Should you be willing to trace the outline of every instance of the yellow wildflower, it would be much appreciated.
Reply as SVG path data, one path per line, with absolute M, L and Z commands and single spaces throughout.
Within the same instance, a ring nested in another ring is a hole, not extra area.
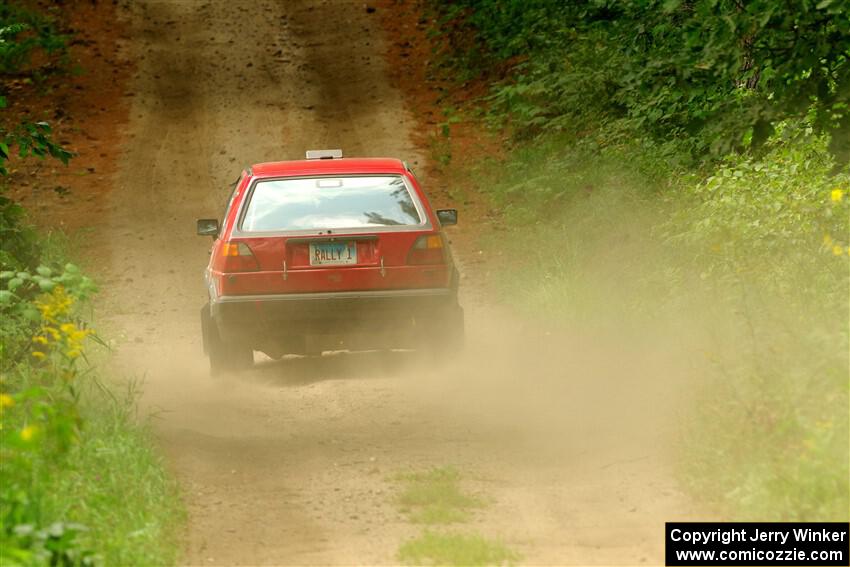
M 4 408 L 13 406 L 15 402 L 13 398 L 7 394 L 3 393 L 0 396 L 0 408 Z
M 55 287 L 53 291 L 42 296 L 35 303 L 41 314 L 43 320 L 50 323 L 55 323 L 62 317 L 66 316 L 70 311 L 74 302 L 74 298 L 66 293 L 64 287 L 60 285 Z
M 30 354 L 37 359 L 42 360 L 46 357 L 45 353 L 40 351 L 34 351 Z
M 24 441 L 29 441 L 33 438 L 37 431 L 36 427 L 32 425 L 25 426 L 20 432 L 20 438 Z
M 93 330 L 89 329 L 78 330 L 74 331 L 69 338 L 74 341 L 79 342 L 83 340 L 91 334 L 92 334 Z
M 46 337 L 44 336 L 37 336 L 33 337 L 33 342 L 36 343 L 46 345 L 48 342 Z
M 835 245 L 832 250 L 833 254 L 837 256 L 841 256 L 844 252 L 844 248 L 842 246 L 836 245 Z
M 839 188 L 836 188 L 831 191 L 831 200 L 834 202 L 840 202 L 843 198 L 844 194 L 844 190 L 843 190 Z
M 828 247 L 833 245 L 833 241 L 832 237 L 828 234 L 824 234 L 823 239 L 823 245 Z

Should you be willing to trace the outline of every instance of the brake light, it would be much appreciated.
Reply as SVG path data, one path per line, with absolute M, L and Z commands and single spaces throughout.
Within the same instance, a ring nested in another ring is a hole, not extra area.
M 444 264 L 446 260 L 445 254 L 446 250 L 443 238 L 441 234 L 421 235 L 415 242 L 411 248 L 407 258 L 408 265 Z
M 243 242 L 224 242 L 221 247 L 215 263 L 215 267 L 218 271 L 225 272 L 234 272 L 255 271 L 259 270 L 259 265 L 254 255 L 248 245 Z

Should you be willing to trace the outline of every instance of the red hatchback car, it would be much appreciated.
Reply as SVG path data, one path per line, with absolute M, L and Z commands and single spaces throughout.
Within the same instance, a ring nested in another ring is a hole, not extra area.
M 197 233 L 215 238 L 205 276 L 209 298 L 201 314 L 204 347 L 213 373 L 247 368 L 253 364 L 253 351 L 262 351 L 270 357 L 321 352 L 323 343 L 343 348 L 428 348 L 442 352 L 456 351 L 463 343 L 464 317 L 457 298 L 459 278 L 442 227 L 458 222 L 456 209 L 434 210 L 409 167 L 399 160 L 382 158 L 343 159 L 339 150 L 309 151 L 305 160 L 256 164 L 243 172 L 231 196 L 221 223 L 216 219 L 198 220 Z

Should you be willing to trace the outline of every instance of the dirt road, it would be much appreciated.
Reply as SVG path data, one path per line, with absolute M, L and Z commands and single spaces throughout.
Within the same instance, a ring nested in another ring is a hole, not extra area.
M 106 265 L 100 275 L 106 291 L 100 315 L 116 340 L 116 365 L 124 375 L 144 377 L 144 410 L 157 412 L 156 431 L 184 490 L 190 514 L 185 563 L 195 565 L 394 564 L 399 544 L 422 531 L 399 514 L 394 501 L 394 473 L 452 464 L 465 473 L 467 488 L 491 501 L 464 530 L 503 540 L 532 564 L 632 564 L 661 562 L 663 523 L 688 513 L 666 470 L 660 443 L 666 415 L 656 404 L 665 383 L 644 378 L 672 375 L 647 352 L 616 350 L 581 337 L 555 337 L 504 314 L 470 289 L 464 291 L 470 347 L 464 359 L 448 367 L 431 367 L 406 354 L 351 354 L 267 364 L 235 380 L 210 380 L 201 350 L 198 311 L 205 300 L 202 275 L 210 242 L 194 235 L 195 218 L 220 216 L 230 182 L 251 162 L 300 157 L 307 148 L 342 147 L 348 155 L 392 155 L 423 164 L 424 153 L 410 141 L 416 123 L 387 79 L 379 21 L 360 2 L 244 0 L 229 2 L 194 0 L 134 1 L 128 56 L 136 62 L 129 124 L 109 209 L 95 247 Z

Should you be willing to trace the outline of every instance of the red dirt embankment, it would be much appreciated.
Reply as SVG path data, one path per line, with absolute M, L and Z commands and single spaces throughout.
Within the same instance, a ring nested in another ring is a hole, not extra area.
M 111 188 L 121 150 L 124 126 L 127 122 L 131 94 L 125 86 L 135 67 L 125 51 L 129 37 L 127 27 L 118 16 L 122 9 L 113 2 L 82 2 L 49 7 L 37 3 L 33 9 L 55 16 L 59 33 L 69 37 L 68 64 L 62 72 L 48 74 L 39 82 L 12 78 L 5 81 L 9 106 L 3 113 L 3 120 L 8 126 L 12 120 L 46 121 L 52 126 L 54 139 L 75 154 L 67 167 L 52 159 L 13 160 L 9 175 L 10 196 L 25 206 L 36 223 L 48 229 L 57 228 L 82 236 L 78 231 L 98 223 L 106 212 L 106 195 Z M 36 62 L 45 60 L 36 53 Z

